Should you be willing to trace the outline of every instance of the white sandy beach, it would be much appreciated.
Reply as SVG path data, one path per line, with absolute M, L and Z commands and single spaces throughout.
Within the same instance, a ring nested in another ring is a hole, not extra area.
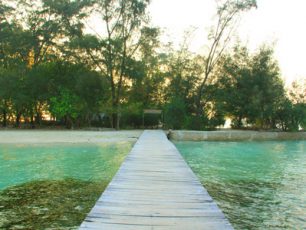
M 19 143 L 21 144 L 26 143 L 32 144 L 47 143 L 96 143 L 111 142 L 130 141 L 135 142 L 143 131 L 142 130 L 120 131 L 68 131 L 62 130 L 58 131 L 40 130 L 2 130 L 0 133 L 0 144 Z

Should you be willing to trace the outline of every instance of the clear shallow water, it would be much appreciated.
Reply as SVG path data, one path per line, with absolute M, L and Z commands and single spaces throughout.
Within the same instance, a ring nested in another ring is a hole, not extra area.
M 40 180 L 59 180 L 67 178 L 72 178 L 87 181 L 105 181 L 109 182 L 116 172 L 127 154 L 132 147 L 132 143 L 128 142 L 118 142 L 120 143 L 82 144 L 60 144 L 28 145 L 22 145 L 0 144 L 0 190 L 15 185 L 31 181 Z
M 175 144 L 192 169 L 229 219 L 235 229 L 306 229 L 306 141 L 288 141 L 280 142 L 269 141 L 265 142 L 176 142 Z

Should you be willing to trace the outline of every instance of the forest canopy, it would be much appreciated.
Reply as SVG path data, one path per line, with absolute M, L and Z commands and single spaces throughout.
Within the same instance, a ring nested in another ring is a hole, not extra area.
M 211 25 L 208 37 L 207 52 L 203 55 L 188 51 L 188 36 L 177 50 L 170 44 L 163 44 L 160 38 L 162 29 L 151 26 L 148 13 L 149 0 L 9 0 L 0 2 L 0 121 L 2 126 L 31 127 L 44 127 L 48 125 L 59 125 L 67 128 L 97 126 L 97 127 L 126 128 L 157 127 L 161 125 L 165 128 L 207 130 L 222 126 L 227 118 L 232 119 L 232 128 L 299 130 L 306 127 L 306 115 L 305 82 L 294 82 L 289 89 L 285 89 L 277 61 L 273 54 L 273 47 L 264 44 L 252 53 L 241 42 L 233 41 L 234 33 L 240 19 L 251 9 L 256 7 L 256 0 L 222 0 L 217 1 L 215 22 Z M 103 32 L 88 33 L 88 21 L 92 17 L 98 18 L 99 24 L 90 26 L 101 27 Z M 161 110 L 163 114 L 143 114 L 144 109 Z

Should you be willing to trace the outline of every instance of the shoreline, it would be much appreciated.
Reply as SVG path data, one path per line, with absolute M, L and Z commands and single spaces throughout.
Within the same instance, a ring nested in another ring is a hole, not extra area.
M 274 140 L 278 141 L 291 140 L 306 140 L 306 132 L 281 132 L 263 131 L 231 130 L 209 131 L 201 131 L 179 130 L 171 130 L 168 134 L 170 140 L 177 141 L 270 141 Z
M 63 143 L 109 143 L 125 141 L 134 142 L 137 140 L 143 131 L 141 130 L 135 130 L 113 131 L 87 131 L 55 130 L 0 130 L 0 144 L 40 144 Z
M 142 134 L 143 130 L 131 130 L 111 131 L 105 130 L 101 131 L 79 130 L 13 130 L 10 129 L 6 130 L 0 130 L 0 144 L 40 144 L 63 143 L 110 143 L 126 141 L 132 142 L 136 142 L 140 135 Z M 306 140 L 306 132 L 276 132 L 266 131 L 230 130 L 208 131 L 177 130 L 176 130 L 163 130 L 171 141 L 250 141 L 289 140 Z

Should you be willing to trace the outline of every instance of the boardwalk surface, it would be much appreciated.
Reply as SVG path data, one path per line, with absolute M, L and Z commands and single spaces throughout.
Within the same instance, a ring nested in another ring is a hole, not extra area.
M 115 176 L 94 207 L 88 215 L 80 227 L 81 230 L 86 229 L 121 229 L 125 230 L 150 229 L 180 229 L 184 230 L 209 229 L 232 229 L 231 225 L 198 180 L 175 147 L 166 137 L 162 131 L 144 131 Z

